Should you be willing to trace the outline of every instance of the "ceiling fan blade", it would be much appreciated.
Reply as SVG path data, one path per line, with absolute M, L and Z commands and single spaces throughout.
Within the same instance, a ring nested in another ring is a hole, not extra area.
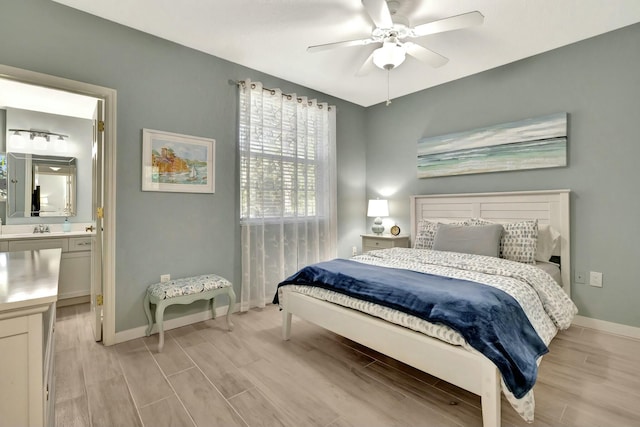
M 365 9 L 371 18 L 377 28 L 392 28 L 393 24 L 390 11 L 387 4 L 385 0 L 362 0 Z
M 448 58 L 445 57 L 420 45 L 411 42 L 407 42 L 402 45 L 405 47 L 406 53 L 423 62 L 430 65 L 435 68 L 442 66 L 448 62 Z
M 373 42 L 373 40 L 369 38 L 366 39 L 352 40 L 324 44 L 311 46 L 307 47 L 307 52 L 313 53 L 332 49 L 337 48 L 347 47 L 354 46 L 360 46 L 367 45 Z
M 413 37 L 419 37 L 468 27 L 482 24 L 484 20 L 484 16 L 477 11 L 467 13 L 450 17 L 416 26 L 412 29 Z
M 372 52 L 365 61 L 358 71 L 356 72 L 355 76 L 359 76 L 357 77 L 363 76 L 368 74 L 375 68 L 375 64 L 373 62 L 373 52 Z

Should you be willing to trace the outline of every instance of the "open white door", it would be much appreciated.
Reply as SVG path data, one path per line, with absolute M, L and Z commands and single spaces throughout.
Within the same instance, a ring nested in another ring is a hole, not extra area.
M 103 295 L 103 241 L 102 237 L 103 229 L 103 204 L 104 194 L 103 179 L 104 119 L 104 100 L 98 100 L 94 117 L 93 132 L 92 155 L 92 218 L 95 234 L 92 239 L 91 264 L 91 320 L 95 341 L 102 341 Z

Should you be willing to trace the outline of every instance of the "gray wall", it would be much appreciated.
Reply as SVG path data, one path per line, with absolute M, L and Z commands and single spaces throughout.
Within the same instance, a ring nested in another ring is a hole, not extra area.
M 228 81 L 249 78 L 262 81 L 266 87 L 278 87 L 288 93 L 296 92 L 336 105 L 339 182 L 338 196 L 340 201 L 359 199 L 364 203 L 364 108 L 331 97 L 179 45 L 106 21 L 47 0 L 0 0 L 0 63 L 116 89 L 118 93 L 117 118 L 117 136 L 116 332 L 144 325 L 146 321 L 142 308 L 142 299 L 147 285 L 159 281 L 159 275 L 165 273 L 178 277 L 214 272 L 230 279 L 239 294 L 240 272 L 236 138 L 237 92 Z M 216 139 L 216 193 L 212 195 L 150 192 L 141 192 L 141 134 L 143 127 Z M 364 229 L 364 216 L 349 206 L 342 206 L 339 211 L 340 233 L 351 237 L 355 228 Z M 168 310 L 167 317 L 204 310 L 204 304 L 196 303 L 189 307 L 175 306 Z M 350 244 L 341 242 L 339 248 L 342 255 L 348 255 Z
M 580 271 L 599 271 L 604 273 L 604 288 L 572 284 L 572 296 L 583 316 L 640 327 L 640 283 L 633 269 L 640 258 L 638 215 L 640 204 L 638 185 L 640 181 L 638 126 L 640 113 L 640 24 L 632 26 L 457 81 L 394 100 L 391 106 L 378 105 L 367 109 L 367 194 L 374 197 L 384 187 L 397 188 L 390 208 L 403 229 L 409 229 L 409 195 L 416 194 L 571 188 L 571 229 L 572 267 Z M 422 137 L 439 135 L 544 115 L 558 112 L 569 112 L 568 168 L 420 179 L 416 179 L 416 143 Z
M 116 282 L 117 332 L 145 324 L 141 306 L 144 289 L 164 272 L 176 277 L 214 271 L 234 281 L 237 292 L 240 279 L 236 138 L 236 88 L 227 81 L 250 78 L 269 86 L 316 97 L 337 105 L 339 256 L 349 256 L 351 246 L 360 246 L 359 234 L 367 231 L 366 198 L 392 191 L 390 212 L 405 232 L 409 230 L 408 198 L 410 194 L 572 188 L 572 233 L 573 265 L 578 270 L 604 272 L 604 288 L 573 285 L 573 295 L 583 315 L 640 327 L 638 306 L 640 288 L 631 267 L 640 257 L 640 247 L 632 242 L 639 235 L 635 222 L 640 205 L 636 184 L 640 174 L 635 164 L 640 156 L 635 122 L 640 115 L 640 50 L 640 26 L 637 25 L 396 100 L 389 108 L 381 105 L 366 109 L 56 4 L 47 0 L 0 0 L 0 63 L 117 89 L 118 93 L 118 154 Z M 569 168 L 416 180 L 416 142 L 420 138 L 563 111 L 569 112 Z M 141 192 L 141 131 L 143 127 L 216 138 L 216 194 L 210 195 Z M 204 309 L 203 304 L 192 307 L 171 307 L 168 316 Z

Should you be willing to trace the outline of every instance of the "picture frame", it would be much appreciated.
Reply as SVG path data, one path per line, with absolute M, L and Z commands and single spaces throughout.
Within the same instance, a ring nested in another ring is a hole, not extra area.
M 567 166 L 567 113 L 563 112 L 545 116 L 494 125 L 477 129 L 432 137 L 423 138 L 418 141 L 417 160 L 417 168 L 418 178 L 425 178 L 494 172 L 560 167 Z
M 150 129 L 143 129 L 142 170 L 142 191 L 202 193 L 215 193 L 215 139 L 185 135 Z

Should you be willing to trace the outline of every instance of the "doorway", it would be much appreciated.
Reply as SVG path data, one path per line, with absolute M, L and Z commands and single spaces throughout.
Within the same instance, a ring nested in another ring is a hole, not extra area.
M 92 249 L 92 264 L 98 264 L 102 269 L 100 276 L 102 280 L 101 292 L 97 289 L 92 296 L 92 305 L 102 308 L 97 318 L 97 324 L 102 340 L 105 345 L 115 344 L 115 254 L 116 172 L 116 91 L 112 89 L 3 65 L 0 65 L 0 79 L 23 83 L 36 87 L 54 89 L 63 93 L 82 95 L 96 99 L 97 104 L 102 107 L 101 117 L 96 117 L 97 136 L 102 140 L 103 165 L 102 176 L 102 190 L 103 198 L 100 209 L 92 212 L 96 226 L 100 228 L 100 232 L 95 234 L 103 241 L 99 242 L 101 251 Z M 94 259 L 95 255 L 99 256 L 102 251 L 100 259 Z

